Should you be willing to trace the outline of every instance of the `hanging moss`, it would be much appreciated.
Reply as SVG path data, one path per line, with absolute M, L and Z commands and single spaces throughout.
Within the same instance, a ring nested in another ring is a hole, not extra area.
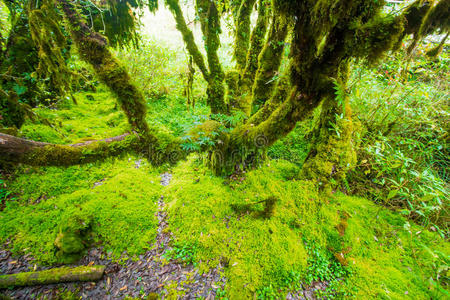
M 20 128 L 23 124 L 25 120 L 25 112 L 23 108 L 19 103 L 17 94 L 13 90 L 8 94 L 5 92 L 0 91 L 0 125 L 6 127 L 13 127 Z
M 370 62 L 374 62 L 381 58 L 383 54 L 392 49 L 404 31 L 405 21 L 404 16 L 394 17 L 387 16 L 389 17 L 379 17 L 375 18 L 363 25 L 356 25 L 355 38 L 353 42 L 349 46 L 348 52 L 353 56 L 367 58 Z
M 11 28 L 0 61 L 0 72 L 4 75 L 0 77 L 0 89 L 8 94 L 16 93 L 15 89 L 20 88 L 20 95 L 22 101 L 32 106 L 36 105 L 40 96 L 40 90 L 36 80 L 23 78 L 24 74 L 32 74 L 37 66 L 39 61 L 38 52 L 32 40 L 28 22 L 28 16 L 25 9 L 20 11 L 22 12 L 17 11 L 11 23 Z M 16 6 L 10 3 L 12 9 Z M 1 98 L 5 95 L 0 95 Z
M 450 0 L 442 0 L 438 1 L 434 1 L 433 6 L 429 9 L 427 13 L 424 17 L 420 27 L 419 34 L 418 34 L 421 38 L 432 33 L 438 29 L 440 29 L 445 32 L 450 31 Z
M 63 55 L 63 50 L 67 48 L 66 38 L 63 33 L 59 24 L 62 20 L 55 10 L 55 4 L 53 0 L 44 0 L 38 9 L 34 9 L 34 2 L 29 2 L 29 23 L 31 35 L 34 43 L 38 50 L 39 59 L 39 63 L 36 71 L 41 78 L 50 78 L 52 86 L 62 95 L 70 91 L 71 81 L 71 73 L 66 64 L 66 59 Z
M 145 120 L 146 110 L 145 102 L 142 94 L 132 82 L 126 70 L 108 49 L 106 39 L 97 33 L 91 31 L 89 27 L 80 19 L 73 4 L 65 0 L 59 0 L 68 19 L 71 25 L 71 31 L 79 52 L 82 59 L 91 64 L 100 80 L 105 84 L 116 94 L 118 102 L 125 113 L 131 126 L 145 138 L 149 138 L 149 129 Z

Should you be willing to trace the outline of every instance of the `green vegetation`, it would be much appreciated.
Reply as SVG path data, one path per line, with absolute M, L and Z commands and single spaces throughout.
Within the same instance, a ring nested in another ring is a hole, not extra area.
M 218 299 L 279 299 L 321 286 L 313 295 L 321 299 L 441 299 L 449 297 L 450 248 L 449 243 L 449 100 L 448 0 L 412 1 L 411 5 L 386 4 L 382 1 L 292 1 L 288 0 L 214 1 L 204 0 L 188 1 L 168 0 L 161 2 L 173 16 L 179 41 L 167 46 L 155 38 L 141 36 L 138 21 L 141 7 L 157 10 L 157 1 L 84 1 L 52 0 L 0 1 L 0 16 L 9 22 L 0 29 L 0 246 L 17 257 L 28 255 L 34 263 L 44 265 L 77 264 L 90 248 L 103 248 L 102 257 L 118 262 L 135 259 L 157 246 L 156 262 L 164 266 L 170 263 L 193 266 L 182 280 L 167 280 L 159 294 L 149 293 L 148 299 L 183 297 L 196 275 L 219 271 L 226 284 L 210 288 Z M 186 97 L 186 76 L 191 76 L 193 103 Z M 51 143 L 27 150 L 28 141 Z M 236 46 L 224 47 L 224 36 L 236 41 Z M 160 175 L 167 172 L 172 176 L 168 183 Z M 171 232 L 169 244 L 160 236 Z M 5 133 L 18 137 L 10 143 Z M 191 22 L 189 11 L 195 11 L 195 20 Z M 111 142 L 99 140 L 123 136 Z M 67 290 L 66 298 L 78 296 Z M 193 63 L 199 71 L 190 73 Z
M 178 244 L 195 246 L 193 254 L 201 270 L 205 271 L 219 264 L 225 267 L 224 275 L 229 279 L 226 289 L 230 300 L 240 296 L 251 297 L 254 293 L 267 296 L 271 288 L 276 295 L 297 288 L 300 281 L 330 280 L 334 296 L 353 295 L 357 297 L 383 297 L 402 298 L 406 293 L 412 297 L 426 298 L 430 295 L 439 295 L 438 284 L 440 270 L 432 265 L 447 263 L 447 243 L 436 234 L 425 231 L 396 214 L 380 208 L 366 199 L 337 194 L 330 198 L 319 195 L 312 182 L 292 180 L 286 177 L 296 166 L 283 161 L 271 161 L 270 165 L 249 173 L 243 182 L 228 182 L 214 176 L 191 158 L 173 170 L 174 178 L 168 189 L 168 206 L 170 230 L 176 234 Z M 281 199 L 275 204 L 273 214 L 263 218 L 264 204 L 257 202 L 271 196 Z M 341 222 L 345 213 L 347 225 L 342 229 Z M 246 207 L 246 211 L 238 210 L 235 206 Z M 430 287 L 433 294 L 427 294 Z
M 99 243 L 104 245 L 113 257 L 119 258 L 123 253 L 126 257 L 140 254 L 149 247 L 156 235 L 157 221 L 155 215 L 157 208 L 156 202 L 160 195 L 159 179 L 157 174 L 149 174 L 149 167 L 144 161 L 139 169 L 135 169 L 136 156 L 129 159 L 115 160 L 64 169 L 53 167 L 42 169 L 24 169 L 17 174 L 17 180 L 9 188 L 11 192 L 21 196 L 15 201 L 6 201 L 6 208 L 0 216 L 1 229 L 0 236 L 3 241 L 8 238 L 12 238 L 11 250 L 15 253 L 31 253 L 38 262 L 50 264 L 60 261 L 72 261 L 82 254 L 84 249 Z

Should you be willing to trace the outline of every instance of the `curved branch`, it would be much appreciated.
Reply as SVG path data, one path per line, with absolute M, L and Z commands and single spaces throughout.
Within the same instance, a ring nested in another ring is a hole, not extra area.
M 282 103 L 278 105 L 273 105 L 277 107 L 269 116 L 262 121 L 258 120 L 260 123 L 256 126 L 251 119 L 243 125 L 236 128 L 230 133 L 230 148 L 245 147 L 250 150 L 258 148 L 271 146 L 275 142 L 289 133 L 299 121 L 303 120 L 319 105 L 322 99 L 319 97 L 315 97 L 299 92 L 298 87 L 294 86 L 290 90 L 288 98 Z M 260 143 L 262 139 L 263 144 Z
M 285 17 L 280 17 L 274 12 L 267 39 L 263 49 L 259 55 L 258 62 L 258 70 L 256 74 L 253 89 L 253 97 L 252 102 L 256 105 L 261 105 L 265 103 L 270 96 L 275 84 L 275 76 L 277 75 L 281 62 L 285 44 L 285 40 L 288 33 L 288 23 Z
M 264 45 L 264 39 L 267 29 L 268 18 L 267 16 L 269 8 L 268 8 L 263 0 L 258 1 L 258 16 L 256 24 L 252 31 L 250 39 L 250 47 L 247 54 L 246 60 L 247 60 L 245 68 L 243 72 L 242 80 L 246 86 L 252 84 L 258 67 L 258 57 L 261 52 Z

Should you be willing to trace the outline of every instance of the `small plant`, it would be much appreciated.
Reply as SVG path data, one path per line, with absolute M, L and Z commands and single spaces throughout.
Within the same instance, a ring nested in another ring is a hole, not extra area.
M 8 203 L 7 201 L 10 197 L 11 199 L 11 192 L 7 190 L 7 187 L 5 182 L 1 177 L 0 180 L 0 211 L 3 209 L 8 206 Z
M 197 264 L 195 260 L 195 256 L 197 251 L 197 245 L 195 244 L 185 244 L 181 245 L 179 244 L 175 244 L 173 248 L 166 251 L 163 257 L 169 260 L 179 260 L 184 263 L 187 264 L 193 264 L 195 267 Z
M 351 271 L 348 267 L 341 265 L 330 252 L 316 246 L 312 242 L 305 241 L 306 248 L 308 252 L 308 265 L 304 279 L 305 283 L 309 285 L 316 281 L 327 282 L 328 285 L 326 291 L 318 291 L 317 297 L 331 299 L 344 292 L 342 288 L 342 283 L 351 275 Z
M 272 285 L 271 283 L 269 286 L 266 286 L 262 288 L 257 291 L 257 299 L 266 300 L 270 300 L 279 299 L 280 297 L 279 293 L 276 290 Z
M 228 298 L 226 296 L 226 291 L 220 287 L 218 287 L 215 293 L 216 298 L 222 300 L 228 300 Z

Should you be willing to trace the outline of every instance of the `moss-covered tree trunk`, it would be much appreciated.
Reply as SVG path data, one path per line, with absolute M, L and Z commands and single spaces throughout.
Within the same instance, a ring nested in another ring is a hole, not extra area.
M 285 44 L 285 40 L 288 32 L 288 21 L 285 17 L 281 17 L 274 12 L 268 34 L 268 38 L 258 58 L 258 68 L 255 76 L 252 94 L 252 99 L 251 103 L 255 106 L 255 110 L 259 109 L 271 96 L 273 89 L 276 84 L 280 65 Z
M 202 0 L 196 0 L 196 7 L 205 41 L 205 47 L 209 70 L 208 86 L 207 87 L 208 105 L 210 106 L 212 115 L 213 114 L 227 113 L 227 106 L 225 102 L 225 97 L 224 80 L 225 76 L 217 52 L 220 46 L 219 34 L 221 33 L 220 18 L 219 12 L 214 1 Z
M 304 178 L 317 181 L 321 189 L 328 192 L 344 182 L 347 174 L 356 164 L 356 150 L 358 127 L 353 120 L 349 99 L 346 90 L 347 76 L 345 71 L 343 71 L 339 80 L 336 84 L 337 96 L 328 96 L 322 103 L 320 116 L 314 130 L 309 152 L 306 158 L 301 171 L 301 176 Z
M 0 162 L 15 163 L 24 163 L 29 165 L 42 166 L 47 166 L 51 165 L 58 166 L 66 166 L 91 162 L 110 156 L 115 156 L 128 151 L 138 150 L 142 148 L 142 142 L 137 135 L 129 134 L 125 134 L 118 136 L 101 140 L 68 145 L 62 145 L 39 142 L 31 141 L 6 134 L 0 133 L 0 151 L 1 155 Z
M 246 65 L 246 61 L 250 38 L 251 26 L 251 21 L 250 17 L 254 6 L 257 0 L 242 0 L 241 3 L 236 20 L 235 24 L 236 28 L 235 40 L 234 51 L 234 56 L 236 63 L 236 69 L 240 70 L 244 69 Z

